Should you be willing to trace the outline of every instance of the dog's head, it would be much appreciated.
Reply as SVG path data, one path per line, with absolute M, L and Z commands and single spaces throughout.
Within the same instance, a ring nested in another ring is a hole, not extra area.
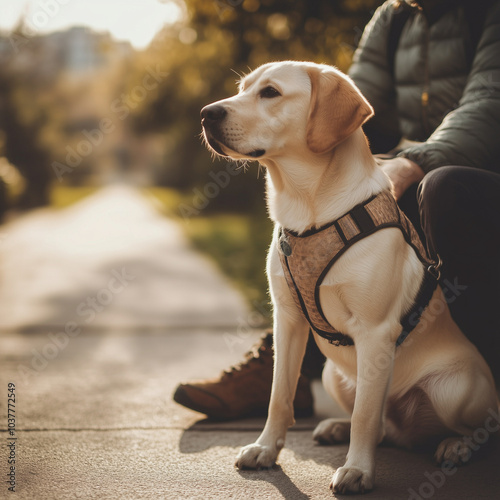
M 263 65 L 242 79 L 236 96 L 213 103 L 203 108 L 201 114 L 203 131 L 206 142 L 217 154 L 237 159 L 259 159 L 279 157 L 290 152 L 298 154 L 300 150 L 320 154 L 330 151 L 360 127 L 373 113 L 372 108 L 349 78 L 331 66 L 287 61 Z

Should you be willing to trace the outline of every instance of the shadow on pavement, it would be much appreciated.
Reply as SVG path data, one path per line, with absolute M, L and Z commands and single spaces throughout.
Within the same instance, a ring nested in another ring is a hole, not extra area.
M 281 466 L 277 465 L 270 470 L 258 471 L 238 471 L 238 474 L 244 479 L 250 481 L 264 481 L 269 483 L 274 486 L 285 499 L 304 500 L 310 499 L 311 497 L 300 490 L 300 489 L 283 470 Z

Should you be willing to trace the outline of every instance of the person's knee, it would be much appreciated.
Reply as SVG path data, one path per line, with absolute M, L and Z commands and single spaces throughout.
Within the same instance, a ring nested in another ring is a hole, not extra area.
M 458 180 L 463 172 L 461 171 L 462 167 L 447 166 L 439 168 L 428 173 L 419 185 L 417 196 L 421 212 L 429 214 L 437 214 L 451 210 L 456 203 Z
M 422 227 L 425 234 L 428 246 L 431 252 L 438 253 L 443 257 L 459 245 L 463 236 L 458 224 L 468 224 L 471 215 L 466 208 L 470 206 L 469 194 L 467 194 L 468 184 L 472 182 L 471 176 L 474 170 L 466 167 L 446 166 L 432 171 L 425 176 L 418 189 L 417 195 Z
M 450 217 L 456 214 L 457 196 L 459 197 L 457 187 L 457 174 L 456 167 L 441 167 L 427 174 L 419 185 L 417 196 L 422 226 L 427 237 L 433 239 L 436 234 L 443 233 L 449 225 Z

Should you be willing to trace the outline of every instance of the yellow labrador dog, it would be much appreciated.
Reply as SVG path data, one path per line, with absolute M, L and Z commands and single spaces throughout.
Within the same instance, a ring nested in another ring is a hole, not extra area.
M 441 289 L 437 287 L 418 324 L 406 341 L 396 347 L 402 328 L 400 319 L 415 301 L 425 270 L 413 247 L 408 244 L 399 228 L 388 227 L 377 231 L 352 245 L 326 274 L 319 288 L 319 301 L 327 322 L 353 341 L 351 346 L 336 346 L 315 332 L 316 342 L 327 359 L 323 374 L 324 387 L 352 416 L 351 420 L 329 419 L 320 423 L 314 432 L 313 438 L 322 443 L 350 442 L 346 463 L 335 471 L 330 487 L 337 493 L 363 492 L 373 488 L 375 447 L 383 440 L 407 447 L 437 438 L 436 460 L 458 463 L 470 457 L 470 446 L 464 436 L 470 436 L 499 410 L 493 378 L 487 364 L 452 320 Z M 268 258 L 267 270 L 274 309 L 275 361 L 273 385 L 268 418 L 264 430 L 256 442 L 241 449 L 236 461 L 238 468 L 267 468 L 273 465 L 284 445 L 287 428 L 294 423 L 293 402 L 310 325 L 292 297 L 280 258 L 278 244 L 283 227 L 299 237 L 312 229 L 327 226 L 366 200 L 391 189 L 390 182 L 371 154 L 361 126 L 374 112 L 351 80 L 333 67 L 300 62 L 279 62 L 263 65 L 241 80 L 238 95 L 204 107 L 201 113 L 205 140 L 217 154 L 239 160 L 256 159 L 266 168 L 268 211 L 276 227 Z

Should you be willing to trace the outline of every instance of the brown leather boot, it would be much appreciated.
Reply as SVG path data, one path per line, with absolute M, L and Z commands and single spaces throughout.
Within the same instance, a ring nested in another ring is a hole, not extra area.
M 252 416 L 261 416 L 267 414 L 271 390 L 273 369 L 273 358 L 272 333 L 267 333 L 245 356 L 245 360 L 225 371 L 217 378 L 192 382 L 179 385 L 174 394 L 173 399 L 178 403 L 188 408 L 205 414 L 212 419 L 226 420 Z M 302 374 L 299 379 L 294 403 L 295 417 L 304 417 L 313 415 L 313 402 L 309 379 Z

